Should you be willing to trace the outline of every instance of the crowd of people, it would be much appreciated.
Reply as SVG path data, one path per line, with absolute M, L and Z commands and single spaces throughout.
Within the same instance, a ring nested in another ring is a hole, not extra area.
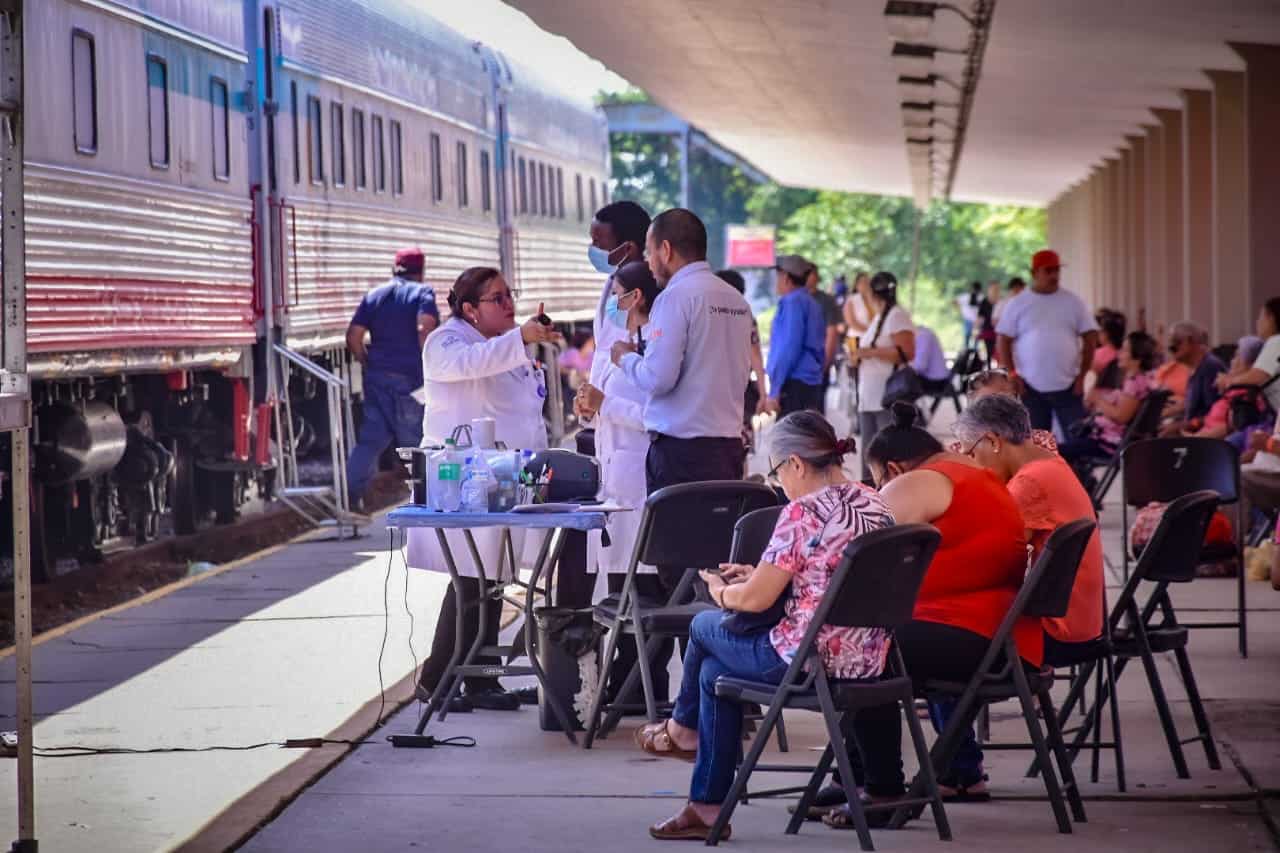
M 949 447 L 924 428 L 915 402 L 898 395 L 897 373 L 909 364 L 928 382 L 948 380 L 937 335 L 917 327 L 898 301 L 898 279 L 889 271 L 857 276 L 842 306 L 820 287 L 816 265 L 797 255 L 777 257 L 774 273 L 779 300 L 766 360 L 740 275 L 708 266 L 706 228 L 690 210 L 672 209 L 653 217 L 631 201 L 600 208 L 591 222 L 589 259 L 603 279 L 590 339 L 580 339 L 570 360 L 574 416 L 594 431 L 604 501 L 637 508 L 658 489 L 683 482 L 741 479 L 744 472 L 743 418 L 764 410 L 780 416 L 769 435 L 767 478 L 788 500 L 758 565 L 726 565 L 700 575 L 714 608 L 694 618 L 670 719 L 637 730 L 639 750 L 693 762 L 688 800 L 676 814 L 649 827 L 655 839 L 705 838 L 734 778 L 743 722 L 741 706 L 716 695 L 715 681 L 724 674 L 777 684 L 793 658 L 848 544 L 867 532 L 902 523 L 931 523 L 942 541 L 923 581 L 912 622 L 895 633 L 912 678 L 968 681 L 1020 588 L 1029 560 L 1059 524 L 1095 516 L 1083 461 L 1114 448 L 1143 401 L 1155 388 L 1168 392 L 1164 429 L 1175 434 L 1222 434 L 1244 452 L 1250 498 L 1260 510 L 1280 506 L 1280 442 L 1272 417 L 1280 401 L 1280 298 L 1262 306 L 1255 340 L 1240 340 L 1228 367 L 1210 350 L 1204 330 L 1189 322 L 1173 326 L 1166 344 L 1112 312 L 1091 313 L 1079 297 L 1060 287 L 1061 263 L 1053 251 L 1037 251 L 1030 264 L 1031 285 L 1005 300 L 976 284 L 969 298 L 977 339 L 1003 367 L 974 374 Z M 542 312 L 517 325 L 515 298 L 499 270 L 481 267 L 462 272 L 447 296 L 451 315 L 442 325 L 421 281 L 422 253 L 397 256 L 396 279 L 365 299 L 352 324 L 353 353 L 366 365 L 366 417 L 351 464 L 364 470 L 390 440 L 440 444 L 458 424 L 493 417 L 499 441 L 528 450 L 545 447 L 546 375 L 526 347 L 563 341 Z M 472 606 L 482 595 L 476 559 L 498 563 L 502 541 L 477 530 L 474 550 L 461 540 L 452 546 L 460 581 L 450 585 L 418 687 L 425 697 L 436 691 L 455 646 L 455 617 L 462 610 L 464 642 L 497 640 L 498 602 Z M 1032 668 L 1069 658 L 1074 645 L 1095 640 L 1103 629 L 1101 543 L 1095 531 L 1080 567 L 1065 617 L 1021 620 L 1013 635 L 1023 664 Z M 859 710 L 848 737 L 858 788 L 873 802 L 893 800 L 905 792 L 897 707 Z M 834 678 L 873 679 L 884 671 L 890 636 L 882 629 L 826 627 L 817 639 L 822 663 Z M 856 370 L 862 478 L 848 476 L 844 460 L 858 448 L 822 415 L 831 368 L 840 352 L 842 327 L 852 335 L 846 357 Z M 605 533 L 590 536 L 586 569 L 617 589 L 639 531 L 640 512 L 612 514 Z M 982 752 L 972 733 L 940 777 L 946 799 L 988 798 Z M 456 709 L 512 710 L 522 699 L 491 678 L 470 677 Z M 666 601 L 687 570 L 686 566 L 641 566 L 635 589 L 649 600 Z M 408 565 L 443 572 L 445 559 L 434 531 L 412 530 Z M 853 826 L 842 785 L 820 791 L 814 813 L 835 829 Z M 737 634 L 724 613 L 764 613 L 783 600 L 781 616 L 768 630 Z M 650 663 L 658 699 L 666 698 L 670 642 Z M 955 706 L 932 701 L 930 716 L 940 731 Z M 613 691 L 632 663 L 610 661 Z M 425 390 L 425 407 L 409 395 L 420 384 Z M 872 813 L 873 825 L 885 825 L 890 811 Z M 416 416 L 420 431 L 401 430 Z M 525 544 L 513 529 L 514 551 Z

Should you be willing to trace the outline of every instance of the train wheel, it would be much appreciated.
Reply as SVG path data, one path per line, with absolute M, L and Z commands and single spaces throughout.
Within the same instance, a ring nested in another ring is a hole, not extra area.
M 179 535 L 187 535 L 196 532 L 200 513 L 197 485 L 195 479 L 197 471 L 193 452 L 189 442 L 182 439 L 176 439 L 171 450 L 175 457 L 175 461 L 170 490 L 174 532 Z

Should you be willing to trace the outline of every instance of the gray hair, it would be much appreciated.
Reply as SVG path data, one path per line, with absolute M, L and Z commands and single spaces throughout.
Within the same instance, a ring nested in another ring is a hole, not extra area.
M 982 435 L 993 434 L 1012 444 L 1021 445 L 1030 439 L 1032 430 L 1028 411 L 1020 401 L 1012 397 L 1003 395 L 991 395 L 977 399 L 964 409 L 958 418 L 954 430 L 957 437 L 963 442 L 977 441 Z
M 844 456 L 856 449 L 855 442 L 851 438 L 839 439 L 834 428 L 823 416 L 813 411 L 800 411 L 788 415 L 777 421 L 770 431 L 770 450 L 775 460 L 779 462 L 794 455 L 810 466 L 819 469 L 841 466 Z
M 1259 337 L 1252 335 L 1247 335 L 1240 338 L 1237 343 L 1237 354 L 1240 358 L 1242 363 L 1251 366 L 1256 360 L 1265 342 Z
M 1172 326 L 1170 333 L 1170 339 L 1182 339 L 1205 345 L 1209 344 L 1209 334 L 1204 328 L 1191 321 L 1180 321 Z

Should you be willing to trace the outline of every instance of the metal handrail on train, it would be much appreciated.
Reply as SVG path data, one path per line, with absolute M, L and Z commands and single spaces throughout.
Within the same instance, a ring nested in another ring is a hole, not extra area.
M 282 503 L 316 526 L 336 527 L 339 538 L 344 536 L 349 527 L 352 538 L 357 534 L 357 522 L 350 509 L 346 465 L 349 449 L 348 436 L 352 430 L 349 383 L 346 376 L 331 372 L 304 355 L 282 344 L 274 343 L 273 352 L 284 361 L 285 372 L 282 385 L 287 388 L 287 371 L 290 366 L 300 369 L 326 386 L 327 396 L 330 444 L 331 484 L 323 487 L 306 487 L 301 485 L 293 441 L 291 409 L 286 398 L 284 418 L 277 409 L 277 427 L 284 421 L 288 429 L 278 442 L 279 468 L 284 476 L 284 483 L 278 494 Z

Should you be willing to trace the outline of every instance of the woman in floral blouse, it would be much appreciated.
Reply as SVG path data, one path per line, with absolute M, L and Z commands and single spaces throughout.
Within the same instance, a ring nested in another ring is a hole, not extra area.
M 674 816 L 649 828 L 656 839 L 704 839 L 733 781 L 741 740 L 742 706 L 716 697 L 715 682 L 722 674 L 778 684 L 788 668 L 849 542 L 863 533 L 893 525 L 893 518 L 877 493 L 845 477 L 842 458 L 855 449 L 851 439 L 838 439 L 832 426 L 816 412 L 804 411 L 780 419 L 771 432 L 771 479 L 776 478 L 791 501 L 783 510 L 759 566 L 723 565 L 720 573 L 702 573 L 714 602 L 724 609 L 703 612 L 693 620 L 681 687 L 670 720 L 640 728 L 636 742 L 648 753 L 694 761 L 689 802 Z M 883 672 L 888 648 L 888 634 L 881 629 L 827 627 L 818 634 L 817 645 L 828 673 L 837 678 L 872 678 Z M 758 613 L 768 610 L 790 588 L 781 621 L 771 629 L 747 635 L 724 628 L 725 610 Z

